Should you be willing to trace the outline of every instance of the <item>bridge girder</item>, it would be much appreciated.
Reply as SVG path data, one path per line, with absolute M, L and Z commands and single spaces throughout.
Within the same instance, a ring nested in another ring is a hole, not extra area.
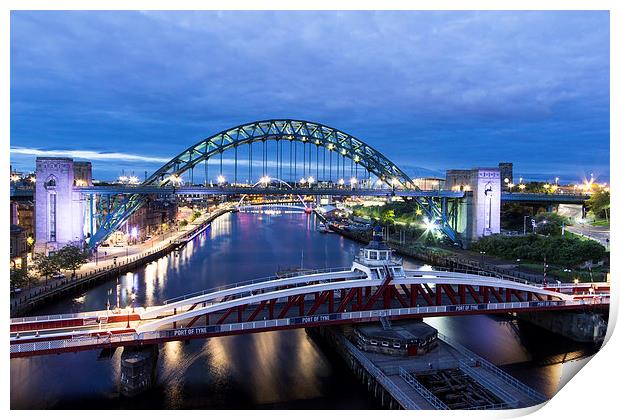
M 298 142 L 325 149 L 338 153 L 344 158 L 350 159 L 376 176 L 393 189 L 400 188 L 412 190 L 418 190 L 409 176 L 390 160 L 377 150 L 355 137 L 339 130 L 322 124 L 303 120 L 285 119 L 275 119 L 248 123 L 222 131 L 191 146 L 176 156 L 145 180 L 142 185 L 165 186 L 171 183 L 174 178 L 190 170 L 203 161 L 207 161 L 212 157 L 246 144 L 269 141 L 283 141 Z M 131 194 L 105 218 L 88 243 L 91 248 L 95 247 L 123 224 L 129 216 L 146 202 L 145 195 Z M 460 244 L 457 233 L 451 228 L 445 215 L 437 207 L 431 198 L 417 197 L 415 199 L 428 218 L 440 221 L 442 230 L 453 243 Z

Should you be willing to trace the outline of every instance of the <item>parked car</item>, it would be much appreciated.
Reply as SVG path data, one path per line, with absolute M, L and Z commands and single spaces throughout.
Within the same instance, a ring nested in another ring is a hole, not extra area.
M 64 274 L 60 273 L 56 273 L 49 276 L 53 279 L 63 279 L 67 277 Z

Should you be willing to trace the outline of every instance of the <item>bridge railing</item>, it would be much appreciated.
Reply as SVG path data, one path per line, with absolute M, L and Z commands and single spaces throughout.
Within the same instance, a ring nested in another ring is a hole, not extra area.
M 11 337 L 10 354 L 17 354 L 31 352 L 44 352 L 49 350 L 65 348 L 79 351 L 81 347 L 95 346 L 112 343 L 138 342 L 148 339 L 156 340 L 177 337 L 181 341 L 185 335 L 179 335 L 179 329 L 147 331 L 139 333 L 113 334 L 93 336 L 76 334 L 74 338 L 55 340 L 50 337 L 50 341 L 39 341 L 21 344 L 20 340 L 30 337 L 21 336 L 23 338 Z M 377 320 L 382 316 L 428 315 L 451 312 L 466 314 L 467 311 L 458 312 L 458 305 L 443 305 L 441 306 L 402 308 L 349 312 L 320 315 L 326 319 L 339 321 L 354 320 Z M 289 326 L 293 325 L 301 327 L 305 325 L 302 317 L 296 319 L 292 318 L 212 325 L 205 327 L 197 327 L 192 329 L 207 328 L 205 334 L 240 331 L 246 330 L 250 331 Z M 516 302 L 485 304 L 485 310 L 493 311 L 500 310 L 506 311 L 529 308 L 542 303 L 546 307 L 565 307 L 585 305 L 585 301 L 546 301 L 544 302 Z M 546 400 L 546 398 L 517 381 L 479 356 L 439 333 L 440 338 L 464 354 L 471 360 L 478 360 L 490 369 L 494 371 L 536 398 Z M 602 297 L 598 303 L 609 304 L 609 297 Z
M 538 404 L 545 402 L 549 399 L 537 391 L 519 381 L 482 357 L 463 346 L 459 343 L 441 333 L 438 333 L 438 337 L 468 358 L 462 360 L 465 362 L 478 362 L 480 365 L 489 370 L 498 376 L 503 380 L 527 395 Z
M 541 286 L 541 283 L 533 282 L 528 281 L 521 278 L 494 272 L 488 270 L 476 269 L 455 268 L 439 267 L 434 266 L 432 271 L 445 272 L 451 272 L 465 274 L 470 274 L 479 276 L 484 277 L 489 277 L 516 282 L 523 284 L 535 286 Z M 405 273 L 415 271 L 417 270 L 405 270 Z
M 224 285 L 187 294 L 163 301 L 164 305 L 181 301 L 207 294 L 249 285 L 265 282 L 291 278 L 301 276 L 316 274 L 322 274 L 334 272 L 351 271 L 351 267 L 340 267 L 338 268 L 312 269 L 304 270 L 300 272 L 296 272 L 280 275 L 282 276 L 271 276 L 258 278 L 242 282 Z M 306 283 L 302 279 L 299 283 Z
M 388 377 L 376 366 L 358 349 L 348 340 L 345 338 L 340 336 L 336 336 L 337 340 L 346 347 L 346 348 L 356 359 L 391 395 L 400 403 L 403 408 L 411 410 L 417 410 L 422 409 L 409 397 Z
M 399 371 L 399 375 L 405 382 L 411 386 L 430 404 L 436 409 L 441 410 L 449 410 L 450 408 L 438 398 L 433 394 L 410 374 L 401 367 L 400 367 Z
M 461 370 L 473 379 L 483 385 L 489 390 L 503 401 L 503 403 L 490 404 L 482 407 L 471 407 L 474 409 L 503 409 L 511 407 L 516 409 L 517 401 L 514 397 L 486 378 L 466 363 L 462 361 L 459 361 L 459 369 Z
M 23 323 L 36 322 L 40 322 L 60 320 L 65 320 L 81 318 L 96 317 L 107 311 L 96 311 L 64 314 L 48 315 L 33 316 L 29 317 L 11 318 L 10 321 L 11 324 Z

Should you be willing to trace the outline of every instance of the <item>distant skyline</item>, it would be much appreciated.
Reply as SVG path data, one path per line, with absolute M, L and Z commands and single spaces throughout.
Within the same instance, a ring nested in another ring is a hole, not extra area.
M 261 119 L 289 118 L 316 121 L 352 134 L 383 153 L 410 175 L 444 175 L 446 169 L 494 166 L 503 161 L 514 162 L 515 178 L 575 181 L 591 175 L 609 182 L 610 147 L 609 58 L 609 13 L 605 11 L 401 12 L 112 12 L 12 11 L 11 20 L 11 162 L 17 170 L 34 170 L 35 155 L 65 155 L 92 162 L 96 179 L 113 179 L 121 173 L 149 174 L 191 144 L 227 128 Z

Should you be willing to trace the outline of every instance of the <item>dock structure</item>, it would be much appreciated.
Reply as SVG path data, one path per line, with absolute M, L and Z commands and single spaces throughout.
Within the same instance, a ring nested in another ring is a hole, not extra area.
M 322 327 L 317 330 L 322 338 L 326 339 L 344 359 L 355 374 L 367 387 L 373 396 L 380 400 L 382 406 L 389 408 L 431 410 L 469 409 L 480 410 L 522 408 L 544 403 L 548 398 L 512 377 L 494 365 L 445 336 L 439 334 L 438 345 L 428 353 L 411 357 L 361 351 L 348 337 L 346 331 L 332 327 Z

